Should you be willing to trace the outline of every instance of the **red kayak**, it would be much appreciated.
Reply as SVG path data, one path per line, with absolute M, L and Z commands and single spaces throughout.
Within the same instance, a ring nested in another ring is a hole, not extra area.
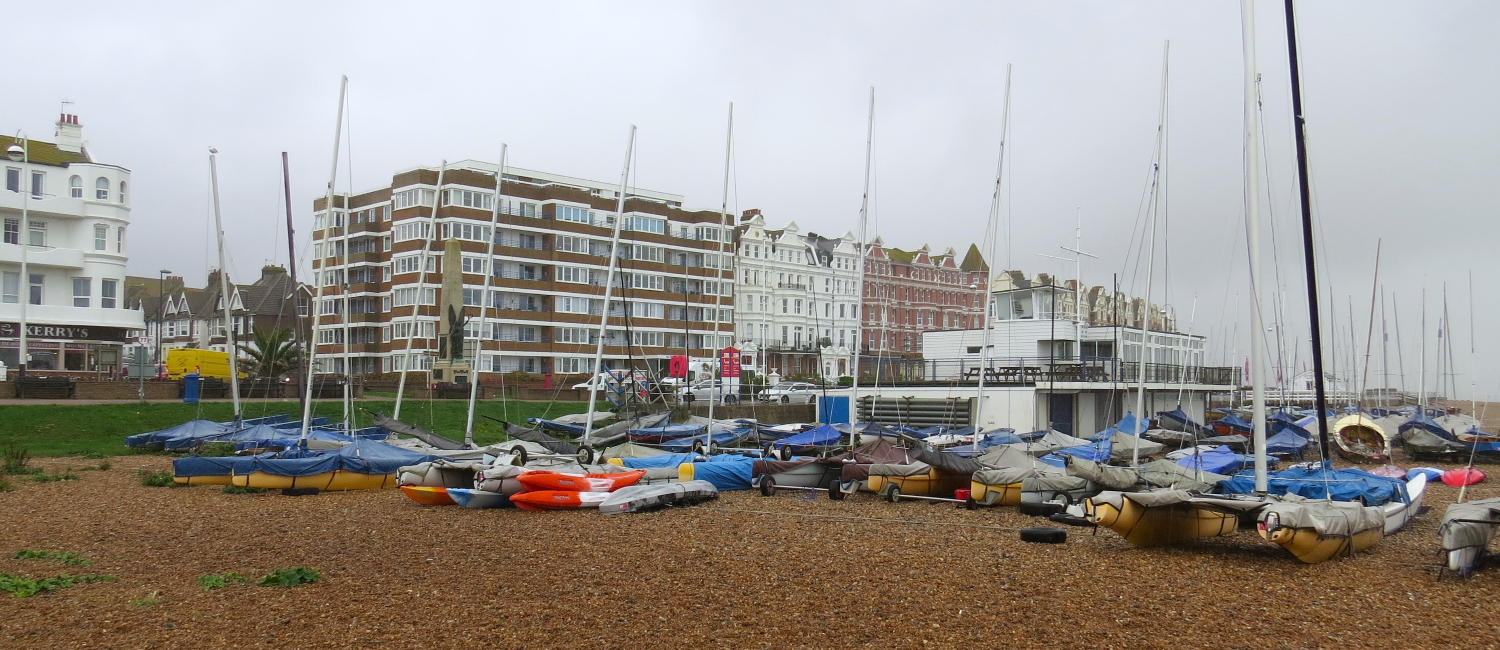
M 1462 468 L 1445 471 L 1441 476 L 1441 480 L 1445 485 L 1457 487 L 1471 485 L 1483 482 L 1486 478 L 1485 473 L 1477 469 L 1471 468 Z
M 510 502 L 518 508 L 525 511 L 568 510 L 586 508 L 597 508 L 609 495 L 606 491 L 590 492 L 543 490 L 518 493 L 510 496 Z
M 613 492 L 618 489 L 636 484 L 645 475 L 645 470 L 636 470 L 622 473 L 574 475 L 543 471 L 525 473 L 516 478 L 527 491 Z

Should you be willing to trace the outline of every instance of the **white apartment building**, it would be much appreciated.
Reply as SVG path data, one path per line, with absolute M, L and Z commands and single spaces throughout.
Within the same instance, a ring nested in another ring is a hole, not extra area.
M 738 228 L 736 255 L 740 281 L 736 289 L 735 331 L 743 367 L 759 372 L 776 372 L 783 376 L 803 374 L 835 378 L 851 374 L 857 338 L 859 294 L 858 244 L 849 232 L 834 240 L 811 233 L 804 235 L 795 221 L 778 230 L 769 230 L 759 210 L 746 211 Z
M 5 184 L 0 194 L 0 219 L 3 223 L 3 243 L 0 247 L 0 361 L 13 370 L 19 363 L 20 322 L 24 305 L 27 324 L 28 370 L 113 376 L 121 369 L 123 344 L 136 340 L 144 326 L 141 312 L 130 307 L 125 299 L 127 231 L 130 220 L 130 171 L 122 167 L 94 161 L 82 138 L 81 125 L 75 115 L 63 114 L 56 124 L 55 144 L 31 139 L 23 144 L 27 154 L 20 163 L 4 158 Z M 14 137 L 0 136 L 0 150 L 23 143 Z M 28 266 L 23 278 L 21 267 L 23 253 Z M 28 216 L 22 224 L 23 207 Z

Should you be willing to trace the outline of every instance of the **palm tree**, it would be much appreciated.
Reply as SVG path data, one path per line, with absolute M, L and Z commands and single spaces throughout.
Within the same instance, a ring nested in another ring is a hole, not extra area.
M 238 346 L 243 356 L 248 358 L 251 363 L 249 370 L 259 377 L 273 378 L 296 369 L 300 356 L 300 351 L 295 341 L 292 340 L 290 330 L 278 328 L 269 330 L 255 330 L 253 341 L 248 345 L 243 344 Z

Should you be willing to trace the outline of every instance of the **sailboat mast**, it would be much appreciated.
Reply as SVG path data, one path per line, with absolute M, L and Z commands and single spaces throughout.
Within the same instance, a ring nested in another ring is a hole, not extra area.
M 1381 407 L 1389 406 L 1388 402 L 1388 398 L 1390 386 L 1388 362 L 1388 337 L 1386 324 L 1385 292 L 1381 284 L 1379 290 L 1381 318 L 1382 342 L 1382 371 L 1383 379 L 1381 396 L 1382 394 Z
M 864 178 L 864 187 L 860 212 L 857 271 L 858 271 L 857 292 L 859 299 L 856 308 L 857 316 L 856 325 L 855 348 L 852 367 L 851 402 L 850 446 L 854 446 L 857 436 L 856 425 L 858 418 L 858 407 L 860 348 L 863 344 L 863 323 L 866 318 L 866 312 L 864 303 L 863 280 L 866 274 L 867 255 L 869 191 L 873 136 L 873 120 L 875 104 L 875 89 L 871 86 L 870 91 L 867 125 L 866 160 Z M 874 413 L 875 398 L 872 394 L 872 417 Z M 877 357 L 877 374 L 879 371 L 879 361 Z
M 1252 330 L 1250 351 L 1251 359 L 1252 408 L 1255 494 L 1265 494 L 1268 490 L 1268 476 L 1265 383 L 1264 318 L 1262 307 L 1263 293 L 1261 267 L 1259 202 L 1260 190 L 1260 154 L 1258 129 L 1259 91 L 1255 37 L 1255 0 L 1242 0 L 1242 30 L 1244 69 L 1244 111 L 1246 146 L 1246 209 L 1251 289 Z
M 1156 245 L 1156 217 L 1160 208 L 1161 194 L 1161 163 L 1165 156 L 1164 152 L 1168 90 L 1170 41 L 1165 41 L 1163 59 L 1156 160 L 1153 166 L 1151 214 L 1149 221 L 1150 241 L 1146 274 L 1146 288 L 1142 319 L 1140 356 L 1138 360 L 1138 371 L 1135 432 L 1137 439 L 1132 445 L 1132 467 L 1139 467 L 1139 440 L 1145 430 L 1146 391 L 1145 387 L 1150 339 L 1150 328 L 1152 289 L 1152 277 L 1154 273 L 1154 260 Z
M 1005 155 L 1008 132 L 1012 65 L 1007 63 L 1001 137 L 991 207 L 986 231 L 990 236 L 991 250 L 989 251 L 992 260 L 996 258 L 999 237 L 998 226 Z M 991 291 L 989 270 L 985 269 L 986 283 L 982 311 L 983 323 L 976 399 L 974 407 L 973 421 L 975 426 L 973 448 L 977 453 L 979 438 L 983 425 L 979 418 L 984 411 L 984 402 L 985 376 L 988 370 L 989 336 L 993 319 L 989 313 L 988 304 Z
M 210 148 L 210 165 L 213 207 L 216 231 L 219 268 L 220 300 L 223 305 L 222 315 L 224 324 L 225 347 L 228 353 L 232 403 L 233 403 L 234 421 L 238 422 L 241 417 L 241 408 L 238 387 L 238 369 L 237 364 L 238 350 L 235 341 L 232 317 L 232 298 L 229 292 L 228 270 L 225 263 L 224 244 L 224 236 L 219 198 L 216 159 L 216 149 Z
M 724 290 L 724 271 L 730 260 L 736 257 L 732 255 L 726 257 L 726 245 L 730 243 L 732 229 L 727 209 L 733 142 L 733 103 L 730 102 L 728 112 L 725 169 L 722 193 L 720 230 L 719 235 L 718 285 L 715 295 L 714 340 L 709 348 L 715 350 L 716 362 L 715 378 L 711 385 L 708 418 L 710 422 L 706 430 L 705 451 L 712 445 L 713 427 L 712 423 L 716 404 L 724 398 L 724 371 L 722 353 L 719 343 L 719 337 Z
M 1419 341 L 1419 374 L 1418 383 L 1419 391 L 1417 402 L 1419 413 L 1425 417 L 1426 393 L 1425 389 L 1426 331 L 1425 286 L 1421 294 L 1420 310 L 1422 314 Z
M 625 219 L 624 210 L 636 129 L 636 125 L 630 125 L 627 147 L 617 199 L 617 206 L 613 229 L 610 253 L 610 261 L 607 274 L 601 310 L 601 317 L 595 353 L 592 364 L 592 374 L 589 380 L 590 392 L 582 446 L 589 447 L 597 401 L 597 396 L 601 381 L 598 376 L 602 371 L 605 335 L 607 331 L 611 297 L 618 266 L 618 252 L 622 225 Z M 626 370 L 631 372 L 631 381 L 634 381 L 633 368 Z M 628 352 L 630 343 L 627 335 L 626 346 Z
M 335 135 L 330 174 L 325 194 L 325 215 L 321 231 L 322 253 L 314 256 L 318 266 L 314 271 L 315 296 L 309 310 L 313 323 L 306 372 L 307 383 L 304 387 L 300 440 L 305 441 L 310 431 L 313 379 L 315 371 L 316 347 L 318 343 L 317 336 L 321 329 L 321 308 L 323 297 L 323 289 L 326 284 L 325 271 L 331 241 L 328 234 L 334 216 L 333 193 L 337 170 L 338 155 L 340 150 L 345 102 L 348 80 L 346 75 L 341 78 Z M 399 391 L 397 404 L 399 409 Z M 313 248 L 318 249 L 316 242 Z
M 1311 336 L 1311 347 L 1314 374 L 1315 406 L 1317 413 L 1319 444 L 1322 461 L 1325 467 L 1331 467 L 1327 410 L 1327 400 L 1323 362 L 1321 322 L 1317 282 L 1314 240 L 1304 116 L 1294 12 L 1294 0 L 1285 0 L 1285 20 L 1287 31 L 1288 57 L 1289 64 L 1300 204 L 1302 220 L 1302 232 Z
M 308 342 L 304 340 L 304 318 L 297 306 L 300 299 L 300 285 L 297 278 L 297 261 L 295 249 L 295 231 L 293 221 L 292 199 L 290 195 L 289 165 L 287 152 L 281 152 L 282 161 L 284 192 L 287 226 L 287 238 L 289 258 L 288 269 L 290 280 L 290 298 L 293 302 L 296 325 L 296 335 L 293 340 L 300 344 L 303 353 L 298 353 L 297 366 L 294 372 L 299 378 L 303 375 L 303 366 L 306 362 L 305 351 L 308 347 Z M 298 395 L 299 402 L 306 402 L 306 394 L 299 390 Z M 299 409 L 303 405 L 299 403 Z
M 505 173 L 508 147 L 503 142 L 496 174 L 495 195 L 492 204 L 492 212 L 488 240 L 488 247 L 484 265 L 485 277 L 480 297 L 477 341 L 475 345 L 475 355 L 471 362 L 470 390 L 465 427 L 465 447 L 473 448 L 473 427 L 476 402 L 479 390 L 483 342 L 486 336 L 486 318 L 489 305 L 490 283 L 495 271 L 493 267 L 495 263 L 494 248 L 498 233 L 497 228 L 503 194 L 503 177 Z

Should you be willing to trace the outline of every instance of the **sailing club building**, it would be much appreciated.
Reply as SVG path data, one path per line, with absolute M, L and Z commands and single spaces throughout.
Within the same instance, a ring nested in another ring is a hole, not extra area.
M 13 371 L 19 366 L 22 308 L 26 309 L 28 373 L 76 376 L 114 377 L 122 368 L 124 346 L 136 342 L 144 327 L 141 312 L 132 308 L 124 295 L 131 206 L 130 170 L 95 160 L 82 138 L 82 127 L 77 115 L 62 114 L 57 122 L 54 142 L 0 136 L 0 148 L 25 147 L 21 161 L 4 158 L 5 184 L 0 194 L 0 221 L 3 225 L 3 241 L 0 245 L 0 362 Z M 24 274 L 21 268 L 23 254 L 27 263 Z

